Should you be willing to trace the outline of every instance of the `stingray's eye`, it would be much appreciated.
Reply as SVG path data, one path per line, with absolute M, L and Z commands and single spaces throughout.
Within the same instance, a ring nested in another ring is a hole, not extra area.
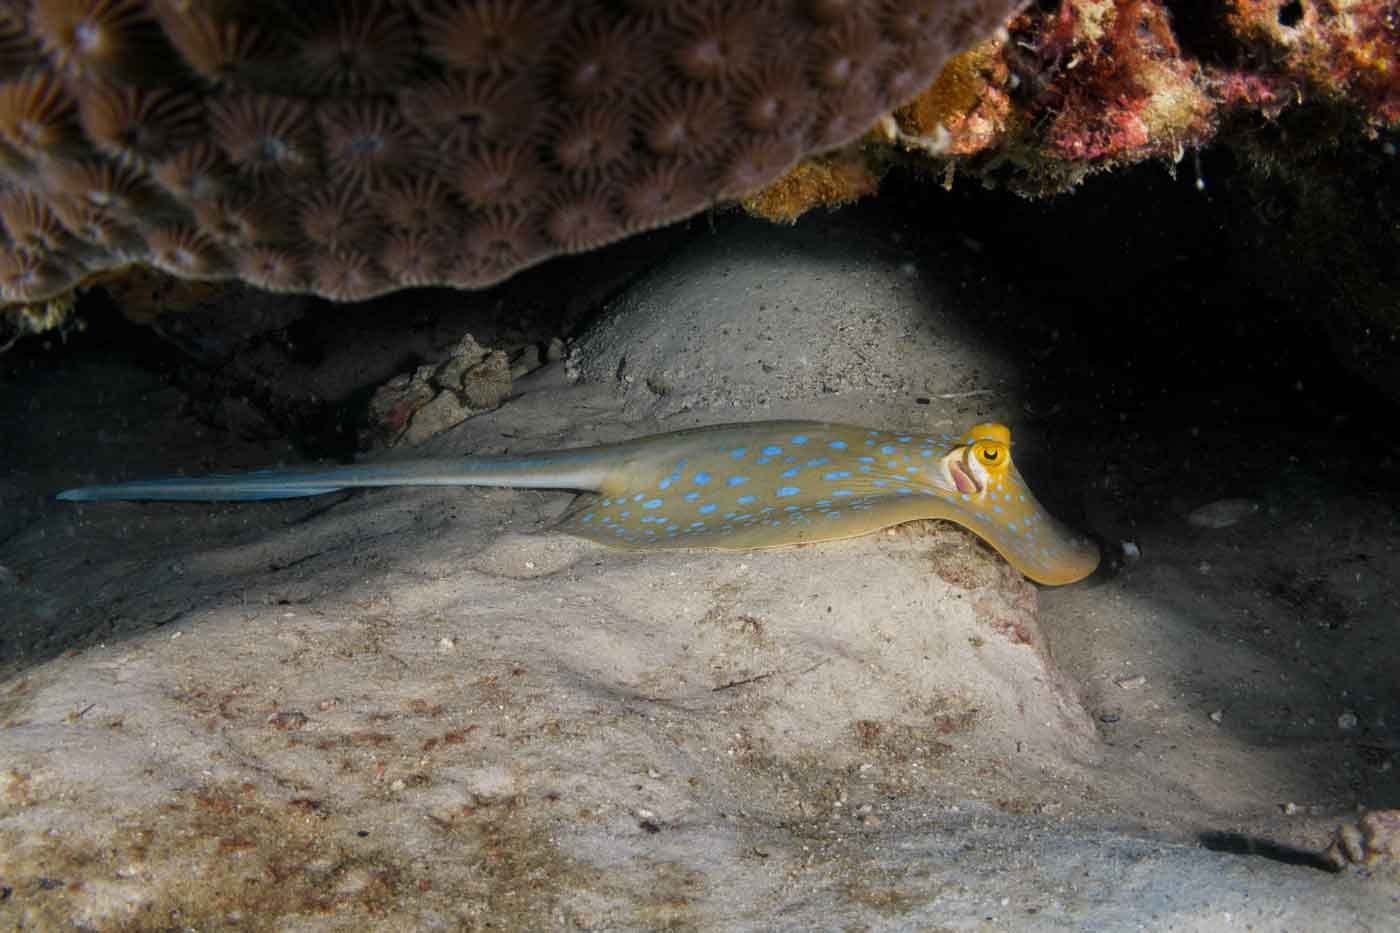
M 1004 465 L 1008 459 L 1008 452 L 1004 445 L 998 443 L 985 441 L 976 445 L 976 454 L 979 460 L 987 467 L 993 467 Z

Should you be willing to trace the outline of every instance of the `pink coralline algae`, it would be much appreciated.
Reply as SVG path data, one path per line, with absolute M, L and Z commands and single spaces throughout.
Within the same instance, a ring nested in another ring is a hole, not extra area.
M 1253 69 L 1260 78 L 1293 87 L 1299 99 L 1310 95 L 1357 106 L 1376 126 L 1393 129 L 1400 126 L 1400 7 L 1392 0 L 1232 0 L 1227 5 L 1228 29 L 1259 64 Z
M 1127 161 L 1179 153 L 1186 146 L 1199 145 L 1212 129 L 1210 103 L 1201 87 L 1200 68 L 1183 57 L 1164 7 L 1133 0 L 1112 4 L 1063 4 L 1056 15 L 1044 21 L 1034 48 L 1033 75 L 1048 82 L 1031 105 L 1051 118 L 1043 138 L 1050 157 L 1070 163 L 1110 158 Z M 1033 33 L 1035 19 L 1027 17 L 1012 32 L 1016 42 Z
M 1068 190 L 1090 173 L 1155 158 L 1177 162 L 1186 151 L 1207 144 L 1232 117 L 1254 113 L 1271 120 L 1286 109 L 1315 101 L 1337 105 L 1376 130 L 1400 126 L 1400 10 L 1393 0 L 1234 0 L 1181 15 L 1183 8 L 1156 0 L 1063 0 L 1057 5 L 1042 3 L 1011 19 L 1004 34 L 951 59 L 934 85 L 895 114 L 887 136 L 907 149 L 931 155 L 952 169 L 1005 183 L 1029 195 Z

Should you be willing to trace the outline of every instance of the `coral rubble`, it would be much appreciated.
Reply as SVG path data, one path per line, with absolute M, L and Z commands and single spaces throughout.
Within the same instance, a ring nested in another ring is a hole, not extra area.
M 367 407 L 366 425 L 359 438 L 363 449 L 399 446 L 414 446 L 478 413 L 495 409 L 511 394 L 513 371 L 503 351 L 483 349 L 468 333 L 453 348 L 446 359 L 436 364 L 420 366 L 414 372 L 397 375 L 376 390 Z
M 1374 867 L 1387 866 L 1394 868 L 1400 865 L 1400 810 L 1367 810 L 1356 823 L 1343 825 L 1335 833 L 1331 843 L 1324 853 L 1324 857 L 1339 870 L 1351 867 Z
M 308 292 L 353 301 L 411 285 L 486 286 L 552 254 L 588 249 L 759 189 L 810 153 L 844 145 L 932 80 L 947 56 L 989 34 L 1014 8 L 1006 0 L 327 0 L 11 0 L 0 10 L 0 302 L 32 302 L 64 294 L 96 273 L 138 262 L 191 279 L 239 278 L 270 290 Z
M 1218 114 L 1200 63 L 1182 52 L 1167 5 L 1149 0 L 1066 0 L 1058 5 L 1036 7 L 1012 20 L 1006 34 L 954 57 L 931 87 L 895 113 L 899 141 L 907 148 L 963 170 L 1001 181 L 1026 194 L 1046 194 L 1069 189 L 1089 173 L 1153 158 L 1179 159 L 1185 149 L 1202 145 L 1216 130 Z
M 1220 73 L 1221 84 L 1247 98 L 1250 83 L 1292 93 L 1294 99 L 1314 97 L 1356 105 L 1376 126 L 1400 128 L 1400 11 L 1392 0 L 1231 0 L 1225 5 L 1226 32 L 1236 40 L 1248 65 L 1238 71 Z

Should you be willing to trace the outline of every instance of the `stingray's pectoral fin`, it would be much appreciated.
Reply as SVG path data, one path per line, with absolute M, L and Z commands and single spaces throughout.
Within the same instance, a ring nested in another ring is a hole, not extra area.
M 633 540 L 634 536 L 626 526 L 615 523 L 609 516 L 607 508 L 602 505 L 606 498 L 601 494 L 581 493 L 573 500 L 568 509 L 555 523 L 555 527 L 570 534 L 600 543 L 617 547 L 639 546 L 639 542 Z M 640 546 L 655 546 L 649 540 Z
M 1047 585 L 1065 585 L 1081 580 L 1093 573 L 1100 561 L 1100 551 L 1096 542 L 1050 515 L 1035 498 L 1018 472 L 1011 467 L 1001 498 L 977 503 L 972 509 L 958 507 L 950 518 L 975 532 L 995 548 L 1011 565 L 1035 582 Z
M 1030 579 L 1041 584 L 1055 586 L 1078 582 L 1092 574 L 1100 563 L 1100 549 L 1093 540 L 1052 518 L 1041 524 L 1035 542 L 1007 543 L 990 538 L 986 538 L 1010 564 Z

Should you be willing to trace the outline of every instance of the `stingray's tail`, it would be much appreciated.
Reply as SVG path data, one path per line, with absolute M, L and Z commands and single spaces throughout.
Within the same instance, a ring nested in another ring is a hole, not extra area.
M 56 494 L 58 500 L 83 502 L 122 500 L 168 501 L 252 501 L 307 497 L 350 488 L 419 485 L 474 486 L 503 486 L 597 491 L 605 476 L 600 449 L 555 451 L 504 457 L 479 457 L 460 460 L 428 460 L 318 468 L 271 469 L 247 473 L 186 478 L 180 477 L 74 488 Z

